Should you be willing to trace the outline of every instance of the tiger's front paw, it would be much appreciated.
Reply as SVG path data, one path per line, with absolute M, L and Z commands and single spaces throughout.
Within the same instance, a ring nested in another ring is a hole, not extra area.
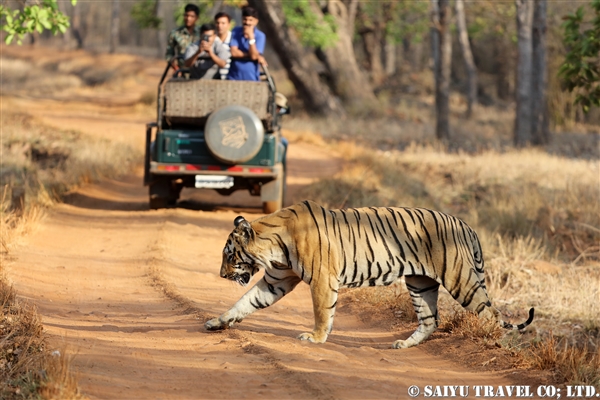
M 415 346 L 417 344 L 409 339 L 407 340 L 398 340 L 394 342 L 393 341 L 392 348 L 397 349 L 403 348 L 407 348 Z
M 208 330 L 221 330 L 226 329 L 231 325 L 224 322 L 219 318 L 215 318 L 210 320 L 205 323 L 205 328 Z
M 318 336 L 313 333 L 301 333 L 297 338 L 301 340 L 306 340 L 313 343 L 323 343 L 327 340 L 327 335 Z

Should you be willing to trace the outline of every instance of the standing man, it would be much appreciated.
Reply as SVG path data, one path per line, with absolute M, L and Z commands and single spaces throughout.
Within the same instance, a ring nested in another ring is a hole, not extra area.
M 165 57 L 168 62 L 175 56 L 183 56 L 187 47 L 191 44 L 200 41 L 200 33 L 199 29 L 196 25 L 200 11 L 198 6 L 193 4 L 187 4 L 184 9 L 184 25 L 171 31 L 169 35 Z M 171 65 L 176 70 L 184 65 L 184 59 L 178 59 L 173 61 Z
M 232 58 L 228 78 L 230 80 L 237 80 L 260 81 L 260 71 L 258 63 L 267 65 L 262 54 L 265 48 L 266 40 L 265 34 L 256 28 L 258 21 L 258 12 L 252 7 L 247 6 L 242 8 L 242 26 L 233 29 L 230 45 L 231 54 Z
M 199 43 L 193 43 L 186 49 L 184 58 L 185 60 L 185 67 L 190 67 L 190 79 L 220 79 L 219 70 L 226 66 L 227 61 L 230 57 L 229 49 L 225 47 L 215 34 L 215 26 L 211 23 L 200 26 L 201 40 Z
M 230 26 L 231 18 L 227 13 L 223 12 L 218 12 L 214 18 L 217 34 L 217 36 L 220 40 L 229 53 L 230 50 L 230 45 L 232 34 L 230 30 Z M 225 67 L 219 69 L 221 79 L 226 80 L 227 78 L 230 67 L 231 57 L 228 57 L 226 61 Z

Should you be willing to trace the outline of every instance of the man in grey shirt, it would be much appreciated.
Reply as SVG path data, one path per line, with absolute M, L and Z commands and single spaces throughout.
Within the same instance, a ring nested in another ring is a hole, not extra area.
M 190 68 L 190 79 L 220 79 L 219 69 L 225 67 L 230 56 L 230 51 L 215 34 L 215 26 L 211 23 L 201 25 L 200 32 L 200 43 L 194 43 L 187 47 L 184 57 L 185 61 L 185 66 Z

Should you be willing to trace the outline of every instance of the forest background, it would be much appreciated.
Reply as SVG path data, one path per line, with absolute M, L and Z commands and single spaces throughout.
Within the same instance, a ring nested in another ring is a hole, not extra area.
M 586 85 L 584 101 L 591 92 L 598 96 L 598 74 L 597 37 L 582 45 L 592 56 L 582 60 L 576 79 L 560 70 L 575 45 L 572 38 L 587 30 L 597 35 L 600 23 L 598 2 L 567 2 L 540 0 L 498 1 L 398 1 L 318 0 L 253 1 L 233 0 L 189 1 L 142 0 L 136 1 L 113 0 L 109 2 L 44 0 L 41 5 L 53 10 L 46 19 L 36 16 L 42 27 L 20 38 L 4 27 L 3 38 L 72 49 L 77 48 L 100 52 L 118 52 L 163 58 L 169 31 L 181 24 L 184 5 L 190 2 L 198 4 L 201 10 L 199 23 L 210 21 L 219 10 L 232 14 L 234 26 L 241 23 L 240 6 L 249 3 L 260 11 L 260 28 L 268 34 L 267 58 L 274 69 L 285 69 L 293 87 L 280 89 L 311 115 L 388 115 L 395 104 L 420 94 L 433 94 L 435 98 L 436 137 L 447 141 L 451 139 L 449 119 L 451 93 L 459 94 L 458 102 L 466 105 L 464 117 L 471 118 L 474 104 L 515 110 L 513 141 L 517 145 L 549 143 L 551 130 L 587 130 L 600 123 L 600 112 L 597 103 L 575 102 L 582 90 L 577 88 Z M 35 2 L 7 1 L 2 7 L 23 10 Z

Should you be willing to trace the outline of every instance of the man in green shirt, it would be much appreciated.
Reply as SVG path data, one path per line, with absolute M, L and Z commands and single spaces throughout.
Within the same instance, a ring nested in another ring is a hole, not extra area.
M 200 40 L 200 31 L 196 24 L 199 14 L 199 6 L 192 4 L 187 4 L 184 9 L 184 25 L 171 31 L 168 38 L 167 47 L 165 57 L 167 61 L 171 60 L 174 56 L 183 56 L 187 47 L 191 44 Z M 172 62 L 173 69 L 177 69 L 184 66 L 184 59 L 179 59 Z

